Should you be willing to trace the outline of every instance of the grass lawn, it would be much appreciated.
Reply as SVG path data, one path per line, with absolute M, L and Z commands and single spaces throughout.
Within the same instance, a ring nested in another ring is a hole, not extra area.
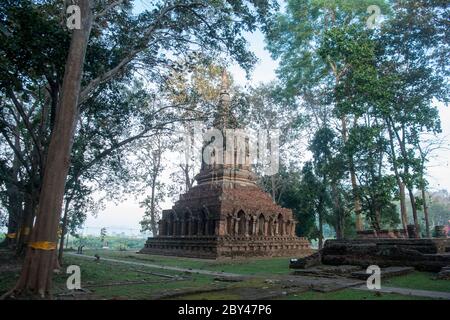
M 72 264 L 80 266 L 82 287 L 91 291 L 96 298 L 119 299 L 149 299 L 166 291 L 180 288 L 187 289 L 212 288 L 219 286 L 214 282 L 212 277 L 194 274 L 180 274 L 185 280 L 177 280 L 169 279 L 155 275 L 149 274 L 150 272 L 167 275 L 180 276 L 179 272 L 135 266 L 130 266 L 112 262 L 97 262 L 70 256 L 65 257 L 65 266 Z M 64 291 L 67 274 L 61 273 L 55 277 L 55 291 Z
M 292 271 L 288 268 L 289 262 L 289 258 L 263 258 L 248 260 L 223 260 L 219 261 L 211 260 L 188 258 L 184 258 L 165 256 L 160 256 L 141 254 L 131 251 L 88 250 L 84 250 L 83 253 L 89 255 L 97 254 L 101 256 L 126 260 L 145 262 L 152 264 L 156 264 L 168 266 L 206 270 L 244 274 L 252 275 L 263 274 L 288 274 Z
M 71 256 L 65 256 L 64 263 L 59 274 L 55 274 L 53 281 L 53 294 L 57 299 L 61 293 L 68 293 L 66 286 L 66 282 L 69 275 L 65 273 L 67 266 L 72 265 L 79 265 L 81 272 L 81 288 L 87 290 L 91 293 L 82 298 L 97 299 L 151 299 L 166 292 L 173 292 L 181 289 L 185 290 L 212 289 L 225 287 L 229 284 L 215 282 L 213 277 L 195 274 L 180 273 L 167 270 L 155 269 L 146 267 L 132 266 L 106 261 L 99 262 Z M 18 279 L 19 275 L 20 267 L 16 264 L 12 266 L 4 264 L 4 261 L 0 261 L 3 262 L 0 266 L 0 295 L 12 288 Z M 154 273 L 182 277 L 180 281 L 148 273 Z
M 395 294 L 386 293 L 382 294 L 376 294 L 372 292 L 367 292 L 349 289 L 337 291 L 336 292 L 324 293 L 311 291 L 279 297 L 277 300 L 430 300 L 426 298 Z M 235 290 L 231 289 L 217 292 L 204 293 L 188 295 L 182 297 L 183 300 L 238 300 L 242 297 Z
M 215 299 L 224 300 L 248 298 L 253 297 L 252 293 L 267 289 L 281 291 L 286 290 L 276 284 L 268 284 L 265 280 L 266 276 L 288 274 L 288 258 L 217 261 L 136 254 L 130 251 L 122 252 L 101 250 L 95 251 L 86 249 L 85 254 L 91 255 L 98 254 L 102 257 L 118 258 L 122 260 L 146 262 L 160 265 L 175 266 L 186 268 L 209 270 L 262 276 L 238 282 L 231 282 L 215 281 L 213 276 L 186 273 L 142 266 L 128 265 L 103 260 L 98 261 L 66 255 L 61 272 L 54 277 L 54 295 L 58 298 L 62 294 L 70 293 L 66 288 L 66 281 L 68 276 L 65 272 L 68 265 L 80 265 L 82 288 L 89 291 L 74 298 L 87 299 L 144 299 L 165 298 L 160 295 L 170 294 L 169 299 Z M 279 298 L 291 300 L 406 300 L 423 298 L 394 294 L 368 292 L 349 289 L 328 293 L 322 293 L 310 291 L 299 293 L 290 293 Z M 411 274 L 386 280 L 381 284 L 386 286 L 450 292 L 450 281 L 433 279 L 434 275 L 430 273 L 416 272 Z M 9 256 L 0 257 L 0 295 L 12 287 L 19 277 L 20 265 L 18 261 L 14 262 Z M 163 277 L 156 274 L 163 274 L 170 277 Z M 204 290 L 209 290 L 209 292 L 198 292 Z
M 432 273 L 424 272 L 415 272 L 402 276 L 400 276 L 382 281 L 382 286 L 408 288 L 422 290 L 450 292 L 450 280 L 446 280 L 436 279 L 436 275 Z
M 350 289 L 346 289 L 338 291 L 327 293 L 323 293 L 310 291 L 299 294 L 290 295 L 282 299 L 289 300 L 431 300 L 427 298 L 411 296 L 397 294 L 387 293 L 379 293 L 362 291 Z

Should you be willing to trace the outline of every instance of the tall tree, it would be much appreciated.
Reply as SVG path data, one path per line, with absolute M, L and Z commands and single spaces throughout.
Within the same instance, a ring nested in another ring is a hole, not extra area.
M 426 168 L 427 164 L 432 156 L 437 151 L 449 150 L 450 144 L 447 147 L 445 144 L 445 139 L 442 137 L 437 137 L 433 136 L 427 139 L 426 134 L 421 138 L 416 138 L 419 140 L 417 144 L 418 149 L 418 153 L 420 157 L 419 172 L 419 179 L 418 186 L 421 195 L 420 202 L 421 207 L 424 214 L 425 226 L 425 234 L 427 238 L 431 238 L 431 230 L 429 208 L 429 196 L 427 193 L 428 183 L 425 177 L 426 173 Z
M 370 115 L 366 115 L 366 124 L 354 127 L 350 135 L 349 142 L 345 148 L 353 148 L 351 152 L 355 157 L 354 163 L 357 174 L 359 185 L 358 191 L 362 201 L 362 210 L 366 214 L 367 220 L 375 232 L 380 232 L 384 227 L 391 228 L 395 227 L 399 221 L 396 207 L 394 203 L 395 177 L 384 169 L 387 163 L 386 158 L 388 143 L 384 135 L 384 127 L 372 119 Z
M 196 141 L 195 130 L 201 128 L 195 128 L 196 123 L 193 121 L 202 121 L 207 123 L 211 123 L 216 110 L 220 94 L 220 87 L 223 67 L 204 56 L 200 55 L 195 59 L 199 62 L 193 65 L 191 61 L 179 61 L 180 67 L 174 71 L 164 84 L 163 88 L 168 92 L 168 99 L 174 104 L 181 104 L 187 107 L 181 112 L 186 121 L 175 125 L 175 129 L 178 134 L 174 135 L 172 143 L 175 145 L 174 149 L 181 150 L 178 157 L 174 157 L 174 161 L 173 165 L 177 168 L 171 174 L 172 183 L 168 186 L 171 190 L 174 197 L 178 197 L 180 193 L 188 191 L 194 184 L 194 176 L 200 168 L 197 155 L 201 152 L 201 143 Z M 238 89 L 234 84 L 232 77 L 228 74 L 229 79 L 230 91 L 233 97 L 232 105 L 236 105 L 236 100 Z
M 396 1 L 393 5 L 393 14 L 383 25 L 380 35 L 380 42 L 383 49 L 379 64 L 381 83 L 389 84 L 379 88 L 386 93 L 380 102 L 380 110 L 388 129 L 391 142 L 391 152 L 395 168 L 408 192 L 417 236 L 420 234 L 417 210 L 418 206 L 414 191 L 420 180 L 420 159 L 415 152 L 420 142 L 418 138 L 421 132 L 439 133 L 441 129 L 438 111 L 433 105 L 433 98 L 447 103 L 449 98 L 448 70 L 442 67 L 442 62 L 449 58 L 449 43 L 446 34 L 446 20 L 449 16 L 450 8 L 447 3 L 432 0 L 423 2 L 411 1 Z
M 14 289 L 19 292 L 30 290 L 43 297 L 47 295 L 51 287 L 53 268 L 56 262 L 56 257 L 55 253 L 59 220 L 64 194 L 66 178 L 69 169 L 70 155 L 78 111 L 78 103 L 85 56 L 92 25 L 92 13 L 89 0 L 80 0 L 79 4 L 81 19 L 81 28 L 73 31 L 67 59 L 60 97 L 57 107 L 58 112 L 55 118 L 55 125 L 51 138 L 47 156 L 41 192 L 39 198 L 39 205 L 35 224 L 32 231 L 31 238 L 22 269 L 20 277 Z
M 280 166 L 289 171 L 293 170 L 299 163 L 301 154 L 305 153 L 305 143 L 299 143 L 301 136 L 301 132 L 304 127 L 305 122 L 305 118 L 299 109 L 294 107 L 279 96 L 277 84 L 273 82 L 249 88 L 245 96 L 245 100 L 241 107 L 243 110 L 241 116 L 242 125 L 246 126 L 248 129 L 258 131 L 266 136 L 268 141 L 274 138 L 276 134 L 279 134 L 278 141 L 278 154 Z M 264 189 L 271 194 L 274 201 L 279 202 L 289 182 L 286 179 L 287 175 L 279 173 L 263 176 L 262 171 L 263 163 L 257 163 L 255 172 L 260 176 L 259 182 Z
M 56 81 L 56 88 L 62 88 L 58 95 L 50 95 L 55 112 L 50 120 L 53 124 L 47 155 L 43 159 L 42 154 L 38 153 L 43 168 L 42 179 L 40 186 L 38 211 L 22 273 L 14 291 L 21 292 L 28 290 L 41 296 L 48 295 L 51 287 L 51 275 L 55 254 L 56 232 L 62 204 L 67 173 L 69 169 L 70 155 L 79 107 L 90 98 L 94 98 L 108 81 L 114 78 L 130 74 L 139 57 L 150 75 L 162 74 L 162 68 L 169 68 L 171 60 L 168 56 L 180 56 L 196 50 L 208 49 L 211 54 L 225 51 L 247 69 L 251 67 L 255 57 L 245 48 L 244 31 L 253 31 L 259 23 L 263 23 L 275 4 L 271 1 L 247 1 L 238 5 L 233 2 L 216 3 L 209 1 L 172 1 L 155 3 L 152 9 L 136 16 L 132 14 L 130 1 L 116 1 L 98 2 L 81 0 L 74 3 L 81 8 L 81 29 L 73 29 L 70 45 L 68 51 L 61 50 L 67 56 L 66 63 L 62 64 L 64 72 L 61 82 Z M 46 4 L 52 13 L 48 18 L 54 25 L 58 25 L 61 10 L 65 10 L 58 1 Z M 88 56 L 98 59 L 86 59 L 90 63 L 84 64 L 86 50 Z M 40 2 L 34 3 L 29 1 L 31 7 L 39 6 Z M 107 63 L 98 63 L 100 55 Z M 39 143 L 35 143 L 37 152 L 40 151 Z M 232 21 L 224 25 L 223 20 Z
M 315 135 L 309 147 L 313 155 L 315 171 L 324 185 L 328 187 L 331 193 L 332 211 L 333 209 L 332 222 L 338 239 L 343 239 L 346 231 L 345 228 L 348 215 L 347 207 L 346 203 L 348 199 L 345 188 L 341 183 L 348 169 L 344 153 L 342 151 L 342 143 L 331 129 L 325 127 L 318 130 Z
M 325 1 L 303 0 L 301 1 L 288 1 L 285 13 L 274 16 L 272 27 L 267 31 L 268 47 L 274 58 L 281 58 L 278 74 L 288 96 L 296 97 L 309 96 L 320 88 L 327 88 L 328 103 L 333 104 L 338 103 L 336 90 L 342 79 L 352 66 L 351 61 L 344 59 L 346 53 L 334 55 L 329 52 L 325 54 L 320 54 L 321 47 L 329 38 L 330 32 L 340 31 L 343 35 L 351 27 L 363 29 L 367 19 L 367 8 L 371 5 L 377 5 L 381 8 L 386 9 L 385 1 Z M 357 190 L 356 175 L 352 164 L 353 160 L 351 154 L 348 158 L 349 164 L 349 175 L 354 197 L 354 210 L 356 217 L 356 227 L 359 231 L 362 227 L 361 220 L 361 205 Z M 341 139 L 346 143 L 348 137 L 349 123 L 345 113 L 339 113 Z
M 151 231 L 153 236 L 158 235 L 158 222 L 160 218 L 160 204 L 164 199 L 166 185 L 161 181 L 164 168 L 163 161 L 164 151 L 168 149 L 167 146 L 168 141 L 166 136 L 157 136 L 154 143 L 150 144 L 147 144 L 141 148 L 139 156 L 141 162 L 146 167 L 139 174 L 142 178 L 144 182 L 144 188 L 149 190 L 150 192 L 140 204 L 145 210 L 144 218 L 140 222 L 142 231 Z
M 312 162 L 306 162 L 302 169 L 302 181 L 300 187 L 300 205 L 299 203 L 300 210 L 305 211 L 305 214 L 309 214 L 314 213 L 317 220 L 318 228 L 318 246 L 319 250 L 323 248 L 324 234 L 324 226 L 325 222 L 330 220 L 328 211 L 331 206 L 331 199 L 327 190 L 327 185 L 323 183 L 314 171 L 314 166 Z

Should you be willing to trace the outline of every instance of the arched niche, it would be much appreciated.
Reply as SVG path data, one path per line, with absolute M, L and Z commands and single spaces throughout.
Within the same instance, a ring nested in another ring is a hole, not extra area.
M 246 223 L 247 223 L 246 219 L 246 215 L 244 211 L 242 210 L 240 210 L 237 215 L 238 219 L 238 234 L 241 235 L 245 235 L 246 233 Z
M 230 235 L 234 235 L 234 219 L 232 215 L 230 214 L 228 214 L 226 220 L 226 226 L 227 234 Z
M 258 230 L 257 234 L 262 236 L 265 235 L 265 222 L 266 220 L 263 214 L 261 213 L 258 217 L 258 226 L 257 230 Z
M 191 215 L 191 235 L 198 235 L 198 223 L 199 219 L 197 215 Z
M 207 222 L 208 218 L 207 212 L 203 209 L 202 209 L 199 216 L 199 221 L 198 225 L 199 231 L 198 229 L 199 234 L 204 235 L 208 235 L 208 226 Z
M 170 212 L 168 219 L 168 222 L 167 235 L 172 236 L 174 235 L 175 223 L 175 216 L 174 212 Z
M 286 230 L 285 234 L 287 235 L 291 235 L 292 225 L 291 220 L 288 220 L 286 223 Z
M 248 222 L 248 235 L 252 236 L 253 234 L 254 236 L 254 227 L 253 227 L 255 223 L 255 217 L 251 215 L 249 218 L 247 224 Z
M 277 219 L 277 225 L 278 231 L 278 235 L 283 235 L 285 234 L 284 221 L 283 217 L 281 213 L 279 213 Z
M 183 220 L 182 221 L 183 225 L 182 230 L 183 235 L 189 235 L 190 231 L 189 232 L 191 220 L 191 213 L 188 211 L 186 211 L 183 216 Z
M 275 225 L 275 220 L 276 220 L 274 216 L 270 216 L 268 220 L 268 226 L 267 235 L 271 236 L 275 235 L 274 229 Z

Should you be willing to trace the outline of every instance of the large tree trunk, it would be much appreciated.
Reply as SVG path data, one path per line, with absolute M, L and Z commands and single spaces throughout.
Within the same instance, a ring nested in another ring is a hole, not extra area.
M 24 255 L 25 251 L 30 235 L 32 228 L 33 221 L 37 207 L 37 194 L 35 190 L 31 190 L 31 194 L 27 193 L 25 194 L 23 215 L 19 226 L 20 232 L 17 237 L 16 250 L 16 255 L 20 256 Z
M 420 226 L 418 220 L 417 210 L 417 206 L 413 190 L 411 187 L 407 187 L 410 199 L 412 210 L 414 223 L 416 231 L 416 238 L 420 238 Z
M 156 218 L 156 214 L 155 197 L 156 190 L 157 170 L 156 172 L 152 178 L 151 196 L 150 213 L 150 224 L 152 232 L 153 237 L 156 237 L 158 233 L 158 230 Z
M 150 221 L 152 232 L 154 237 L 158 235 L 158 227 L 156 207 L 156 203 L 157 181 L 160 174 L 161 168 L 161 158 L 162 152 L 161 141 L 158 141 L 159 144 L 156 153 L 154 154 L 155 158 L 155 164 L 152 177 L 151 186 L 151 198 L 150 217 Z
M 386 118 L 385 123 L 387 127 L 389 135 L 389 141 L 391 150 L 392 158 L 392 163 L 397 183 L 399 189 L 400 207 L 402 224 L 405 234 L 407 234 L 407 228 L 408 222 L 406 205 L 405 186 L 401 178 L 398 168 L 397 164 L 397 160 L 394 143 L 394 138 L 390 122 Z
M 318 245 L 320 251 L 323 247 L 323 213 L 321 212 L 318 213 L 319 223 L 319 234 Z
M 43 163 L 41 160 L 41 156 L 37 145 L 34 145 L 32 151 L 29 181 L 27 187 L 27 191 L 24 195 L 24 210 L 20 221 L 19 230 L 17 238 L 16 253 L 19 256 L 23 256 L 26 250 L 26 246 L 30 237 L 31 231 L 33 227 L 33 222 L 36 215 L 39 201 L 39 196 L 42 185 L 43 173 Z M 45 135 L 41 125 L 39 132 L 39 137 L 41 140 L 40 145 L 42 146 Z M 45 121 L 46 114 L 43 114 L 41 121 Z M 43 109 L 46 109 L 45 104 Z
M 324 197 L 323 195 L 325 194 L 326 190 L 320 190 L 321 194 L 319 196 L 319 202 L 317 208 L 318 213 L 319 231 L 319 236 L 318 243 L 319 249 L 320 251 L 323 247 L 323 242 L 324 238 L 323 233 L 323 222 L 324 202 Z M 325 185 L 325 180 L 324 178 L 322 184 Z
M 18 176 L 20 167 L 20 163 L 17 154 L 15 154 L 13 159 L 11 171 L 11 176 L 12 181 L 9 181 L 5 183 L 7 199 L 8 199 L 8 204 L 7 208 L 8 216 L 7 235 L 3 244 L 13 249 L 16 244 L 18 236 L 20 236 L 20 221 L 22 217 L 23 213 L 22 205 L 23 201 L 23 195 L 20 191 L 18 185 Z M 18 125 L 15 128 L 16 133 L 15 140 L 15 148 L 20 151 L 20 142 L 19 138 Z
M 421 156 L 421 170 L 420 168 L 421 176 L 421 192 L 422 196 L 423 208 L 425 223 L 425 227 L 426 237 L 429 238 L 431 237 L 430 231 L 430 227 L 428 210 L 426 190 L 426 181 L 424 175 L 425 170 L 425 166 L 427 159 L 427 154 L 431 151 L 426 152 L 425 153 L 419 142 L 417 145 L 419 151 Z
M 38 211 L 34 228 L 33 228 L 25 259 L 20 277 L 14 289 L 18 293 L 29 291 L 43 298 L 47 297 L 51 292 L 53 266 L 56 264 L 56 250 L 57 232 L 62 206 L 66 180 L 70 162 L 70 154 L 72 146 L 78 111 L 78 101 L 86 50 L 92 24 L 92 15 L 89 0 L 79 0 L 76 4 L 80 6 L 81 20 L 81 29 L 73 31 L 68 56 L 66 63 L 61 95 L 58 104 L 57 113 L 48 151 L 42 187 L 40 194 Z
M 5 239 L 5 243 L 8 247 L 13 248 L 16 244 L 18 235 L 20 235 L 20 228 L 19 224 L 21 217 L 23 213 L 22 206 L 22 197 L 20 191 L 16 185 L 11 183 L 7 183 L 6 188 L 8 200 L 8 216 L 7 235 Z
M 68 213 L 71 200 L 71 198 L 67 198 L 65 204 L 63 214 L 61 232 L 58 255 L 58 261 L 61 266 L 63 264 L 63 260 L 64 242 L 67 231 Z
M 343 218 L 341 205 L 339 197 L 339 194 L 336 186 L 333 182 L 331 186 L 332 187 L 334 210 L 336 222 L 335 227 L 336 234 L 336 238 L 339 240 L 344 238 L 344 231 Z
M 381 230 L 381 212 L 379 208 L 375 208 L 377 209 L 374 209 L 375 222 L 374 227 L 374 229 L 378 234 Z
M 425 188 L 422 188 L 422 194 L 423 208 L 425 221 L 426 233 L 426 237 L 429 238 L 431 237 L 430 231 L 430 227 L 429 218 L 427 201 L 426 197 L 426 193 Z
M 355 220 L 355 226 L 357 231 L 359 231 L 363 230 L 363 223 L 361 214 L 362 210 L 361 203 L 357 189 L 358 188 L 357 184 L 355 171 L 353 166 L 353 162 L 354 161 L 350 160 L 352 164 L 350 168 L 350 172 L 352 188 L 354 199 Z
M 407 160 L 408 158 L 408 153 L 406 149 L 406 145 L 405 130 L 404 124 L 402 124 L 401 133 L 402 131 L 402 138 L 398 131 L 394 131 L 396 137 L 400 148 L 401 154 L 403 158 L 404 164 L 404 171 L 405 177 L 409 177 L 409 164 Z M 409 194 L 412 210 L 414 223 L 416 231 L 415 237 L 420 237 L 420 228 L 418 220 L 417 211 L 417 207 L 414 194 L 413 193 L 413 186 L 411 182 L 407 182 L 406 185 Z
M 352 155 L 349 155 L 349 168 L 352 191 L 354 199 L 355 224 L 356 231 L 361 231 L 363 228 L 362 223 L 361 210 L 362 212 L 361 203 L 357 190 L 357 184 L 356 175 L 353 163 Z M 342 138 L 344 143 L 346 143 L 348 139 L 348 130 L 345 116 L 341 118 L 342 134 Z
M 400 207 L 401 213 L 401 217 L 403 229 L 407 232 L 408 219 L 407 214 L 406 202 L 405 187 L 404 183 L 402 182 L 400 177 L 397 177 L 397 183 L 399 187 Z

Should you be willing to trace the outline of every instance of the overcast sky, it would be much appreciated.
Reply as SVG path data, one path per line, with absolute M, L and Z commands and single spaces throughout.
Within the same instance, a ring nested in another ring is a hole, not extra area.
M 86 222 L 86 228 L 84 232 L 98 234 L 101 227 L 106 227 L 112 231 L 138 234 L 140 226 L 139 223 L 145 211 L 139 207 L 138 200 L 134 200 L 134 196 L 130 196 L 128 200 L 116 205 L 113 203 L 107 203 L 105 210 L 99 213 L 96 219 L 90 215 Z M 251 49 L 259 59 L 259 63 L 256 66 L 249 81 L 246 79 L 245 72 L 237 66 L 232 66 L 229 68 L 236 82 L 243 86 L 249 84 L 253 85 L 262 82 L 267 82 L 276 79 L 275 70 L 278 64 L 270 58 L 270 54 L 264 48 L 264 36 L 259 32 L 247 36 Z M 428 176 L 431 189 L 439 189 L 444 188 L 450 190 L 450 166 L 449 168 L 450 150 L 437 152 L 429 165 Z M 442 135 L 447 137 L 446 142 L 448 146 L 450 142 L 450 109 L 440 105 L 438 106 L 441 118 L 443 131 Z M 171 201 L 166 201 L 165 205 L 165 209 L 170 209 L 171 205 Z

